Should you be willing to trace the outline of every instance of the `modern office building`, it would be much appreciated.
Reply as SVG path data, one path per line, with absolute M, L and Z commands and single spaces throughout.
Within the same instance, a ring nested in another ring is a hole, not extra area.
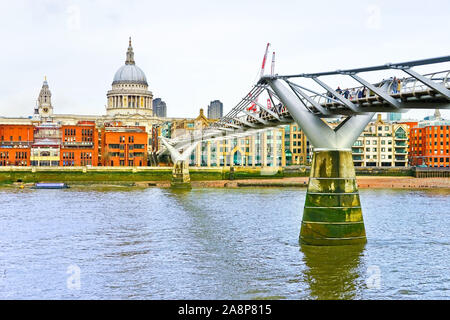
M 390 112 L 392 113 L 387 113 L 387 121 L 390 122 L 400 121 L 401 119 L 401 115 L 403 114 L 399 113 L 394 113 Z
M 163 118 L 167 117 L 167 107 L 165 102 L 160 99 L 162 98 L 157 98 L 153 100 L 153 116 Z
M 211 101 L 208 107 L 207 113 L 207 117 L 210 119 L 218 119 L 222 117 L 223 115 L 223 103 L 219 100 L 213 100 L 215 101 Z

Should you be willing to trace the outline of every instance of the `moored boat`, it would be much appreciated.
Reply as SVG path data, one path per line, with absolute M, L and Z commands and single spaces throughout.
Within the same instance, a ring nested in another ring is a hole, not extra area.
M 31 188 L 36 189 L 62 189 L 69 188 L 69 186 L 65 183 L 47 183 L 41 182 L 43 183 L 35 183 L 35 185 Z

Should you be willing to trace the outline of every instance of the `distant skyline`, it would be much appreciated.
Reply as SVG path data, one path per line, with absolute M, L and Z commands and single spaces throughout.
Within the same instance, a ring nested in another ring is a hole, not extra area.
M 277 55 L 275 71 L 280 74 L 324 71 L 382 64 L 448 55 L 450 51 L 448 39 L 450 2 L 435 0 L 424 5 L 423 1 L 313 1 L 230 1 L 224 2 L 202 1 L 95 1 L 49 0 L 35 1 L 17 0 L 3 5 L 0 17 L 2 23 L 0 59 L 2 68 L 0 104 L 0 116 L 31 116 L 45 75 L 50 87 L 55 114 L 105 114 L 106 93 L 110 88 L 115 71 L 124 64 L 128 37 L 132 37 L 136 63 L 146 74 L 150 90 L 167 103 L 167 117 L 196 117 L 200 108 L 206 110 L 209 102 L 217 99 L 224 103 L 224 115 L 246 94 L 257 79 L 266 43 L 270 42 Z M 435 110 L 415 110 L 402 114 L 402 119 L 421 118 L 433 114 Z M 441 110 L 442 117 L 450 119 L 450 110 Z M 389 71 L 379 77 L 390 77 Z M 270 60 L 265 71 L 270 70 Z

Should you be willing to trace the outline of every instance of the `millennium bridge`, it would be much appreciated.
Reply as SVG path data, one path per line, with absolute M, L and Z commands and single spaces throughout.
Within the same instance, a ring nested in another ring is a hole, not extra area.
M 159 137 L 165 147 L 159 154 L 169 153 L 174 164 L 172 186 L 185 188 L 190 186 L 188 158 L 199 142 L 229 139 L 242 137 L 295 121 L 306 135 L 313 147 L 313 158 L 304 209 L 300 235 L 300 243 L 310 245 L 346 245 L 366 242 L 366 236 L 351 150 L 352 146 L 376 112 L 403 112 L 409 109 L 450 109 L 450 70 L 443 70 L 443 64 L 450 61 L 450 56 L 397 63 L 389 63 L 372 67 L 304 74 L 280 75 L 276 74 L 264 75 L 229 113 L 208 127 L 180 135 L 172 139 Z M 323 80 L 328 76 L 339 76 L 351 78 L 358 86 L 346 89 L 334 89 Z M 375 83 L 365 80 L 377 73 L 395 70 L 403 74 L 403 78 L 392 77 Z M 337 127 L 332 128 L 321 119 L 346 117 Z M 425 66 L 435 71 L 424 74 L 418 72 L 412 68 Z M 264 98 L 268 103 L 260 102 Z

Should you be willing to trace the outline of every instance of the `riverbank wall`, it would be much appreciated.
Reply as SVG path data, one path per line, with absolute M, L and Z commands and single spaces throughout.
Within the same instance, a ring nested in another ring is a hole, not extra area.
M 169 184 L 172 174 L 172 167 L 41 167 L 0 167 L 0 184 L 4 185 L 16 183 L 63 182 L 70 184 L 111 184 L 145 186 L 159 186 L 164 187 Z M 293 167 L 277 168 L 219 167 L 208 168 L 204 167 L 190 167 L 190 174 L 193 187 L 306 187 L 309 175 L 309 167 L 301 166 L 291 166 Z M 408 168 L 356 168 L 359 188 L 376 188 L 380 187 L 391 188 L 424 188 L 436 186 L 441 187 L 450 187 L 450 178 L 419 179 L 415 178 L 415 170 Z
M 124 182 L 155 181 L 170 181 L 172 176 L 172 167 L 0 167 L 0 184 L 8 184 L 16 182 L 32 183 L 39 182 L 64 182 L 68 183 L 75 182 L 107 183 Z M 281 168 L 244 168 L 232 167 L 219 168 L 189 167 L 191 181 L 205 181 L 218 180 L 241 179 L 278 178 L 297 176 L 305 176 L 309 175 L 309 171 L 304 168 L 296 170 L 289 170 L 285 171 Z
M 450 178 L 419 178 L 404 176 L 397 176 L 393 177 L 389 176 L 357 176 L 356 178 L 359 189 L 420 189 L 439 188 L 446 189 L 450 194 Z M 309 177 L 292 177 L 290 178 L 258 179 L 237 180 L 197 181 L 192 183 L 193 188 L 212 188 L 216 187 L 239 188 L 282 187 L 300 187 L 307 188 Z M 164 185 L 160 185 L 159 186 L 164 187 Z

